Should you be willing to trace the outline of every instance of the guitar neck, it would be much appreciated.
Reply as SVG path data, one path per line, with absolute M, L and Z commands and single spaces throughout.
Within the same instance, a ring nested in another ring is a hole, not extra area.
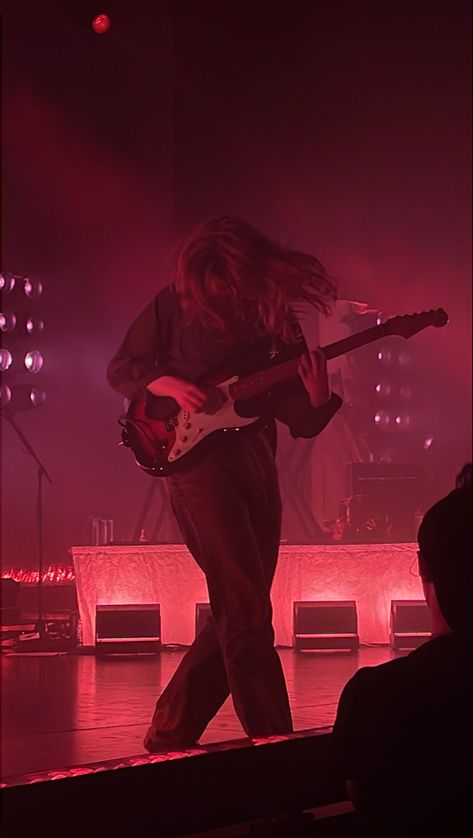
M 297 375 L 301 356 L 300 356 L 268 369 L 243 378 L 231 385 L 230 390 L 231 397 L 235 400 L 241 400 L 255 397 L 263 393 L 275 384 L 280 383 Z M 331 360 L 381 338 L 386 335 L 383 323 L 356 334 L 347 337 L 323 347 L 322 350 L 327 360 Z

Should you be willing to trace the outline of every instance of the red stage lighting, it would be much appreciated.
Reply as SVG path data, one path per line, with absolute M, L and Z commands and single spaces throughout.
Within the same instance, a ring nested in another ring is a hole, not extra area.
M 111 21 L 108 15 L 104 14 L 99 14 L 93 19 L 92 24 L 93 31 L 97 34 L 103 34 L 109 30 L 111 25 Z
M 41 353 L 37 350 L 32 350 L 27 352 L 24 358 L 24 364 L 27 370 L 32 373 L 36 374 L 40 372 L 41 368 L 43 367 L 44 359 Z
M 24 292 L 28 298 L 36 298 L 42 295 L 43 291 L 43 287 L 42 283 L 38 280 L 33 279 L 29 278 L 24 278 Z
M 0 348 L 0 372 L 6 372 L 11 366 L 13 362 L 13 357 L 10 351 L 5 348 Z

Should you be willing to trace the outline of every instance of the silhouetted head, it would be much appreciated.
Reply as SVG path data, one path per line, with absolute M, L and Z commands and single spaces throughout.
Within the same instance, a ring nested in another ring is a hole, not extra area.
M 471 633 L 472 599 L 472 494 L 471 483 L 455 490 L 433 506 L 425 515 L 418 533 L 419 553 L 419 570 L 424 583 L 433 585 L 438 603 L 443 616 L 454 633 L 470 637 Z
M 269 239 L 250 224 L 235 217 L 224 216 L 196 228 L 182 247 L 178 259 L 175 286 L 183 308 L 190 319 L 198 319 L 207 327 L 217 333 L 233 332 L 247 338 L 251 334 L 282 336 L 285 340 L 291 340 L 294 320 L 291 307 L 298 302 L 307 302 L 326 315 L 330 314 L 336 298 L 335 285 L 320 262 L 309 254 L 285 248 Z

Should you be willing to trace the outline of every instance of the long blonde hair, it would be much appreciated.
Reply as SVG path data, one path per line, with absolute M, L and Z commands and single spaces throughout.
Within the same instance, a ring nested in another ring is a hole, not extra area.
M 189 320 L 196 319 L 217 334 L 232 333 L 242 337 L 262 335 L 279 336 L 290 342 L 294 335 L 293 304 L 307 302 L 325 315 L 331 314 L 336 298 L 336 287 L 322 264 L 314 257 L 306 253 L 285 248 L 271 241 L 250 224 L 236 217 L 222 216 L 195 229 L 180 250 L 174 283 L 184 311 Z

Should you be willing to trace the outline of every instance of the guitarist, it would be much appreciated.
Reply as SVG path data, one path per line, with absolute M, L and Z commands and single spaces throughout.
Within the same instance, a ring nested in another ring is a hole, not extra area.
M 147 398 L 150 416 L 174 404 L 191 412 L 205 411 L 212 402 L 212 389 L 201 384 L 227 365 L 230 374 L 247 374 L 304 353 L 297 376 L 292 382 L 275 386 L 247 415 L 261 415 L 262 421 L 237 433 L 222 434 L 221 445 L 191 466 L 166 478 L 173 509 L 187 546 L 206 576 L 212 616 L 187 653 L 158 701 L 144 744 L 149 752 L 193 745 L 231 692 L 236 712 L 247 736 L 256 737 L 290 733 L 293 726 L 283 671 L 274 644 L 270 590 L 276 566 L 280 539 L 281 505 L 275 461 L 276 434 L 274 417 L 288 425 L 293 436 L 310 438 L 320 433 L 342 404 L 338 395 L 330 395 L 325 359 L 319 350 L 308 352 L 293 310 L 298 303 L 311 303 L 318 312 L 329 316 L 336 297 L 335 286 L 320 262 L 313 256 L 274 244 L 248 223 L 232 217 L 222 217 L 195 229 L 180 251 L 175 277 L 135 320 L 108 368 L 109 384 L 128 399 Z

